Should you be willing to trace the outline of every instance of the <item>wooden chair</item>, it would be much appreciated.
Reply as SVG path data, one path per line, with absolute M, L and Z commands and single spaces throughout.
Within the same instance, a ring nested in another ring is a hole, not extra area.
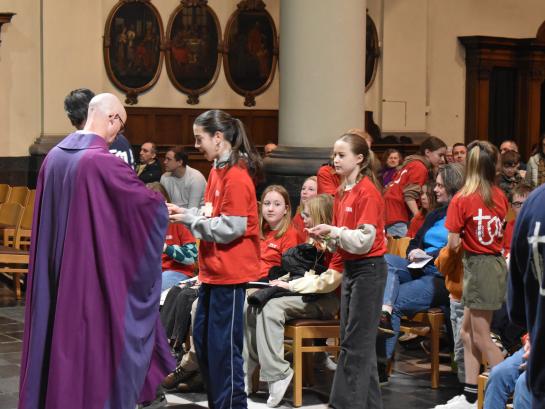
M 14 241 L 9 239 L 9 233 L 11 232 L 13 237 L 13 232 L 19 228 L 24 210 L 23 206 L 18 203 L 3 203 L 0 208 L 0 229 L 2 232 L 2 244 L 5 246 L 12 245 Z
M 292 339 L 293 371 L 294 371 L 293 382 L 293 406 L 297 407 L 302 406 L 303 368 L 303 353 L 326 352 L 338 352 L 340 349 L 338 342 L 334 345 L 313 345 L 312 341 L 318 339 L 324 339 L 333 338 L 339 341 L 340 331 L 340 324 L 338 320 L 323 320 L 297 319 L 285 323 L 285 338 Z
M 412 317 L 403 317 L 399 332 L 415 334 L 421 336 L 429 336 L 431 345 L 431 385 L 434 390 L 439 387 L 439 349 L 441 330 L 445 319 L 444 314 L 440 308 L 432 308 L 427 311 L 419 312 Z M 396 239 L 392 238 L 388 238 L 387 253 L 406 258 L 406 251 L 411 239 L 407 237 Z
M 399 332 L 415 334 L 421 336 L 428 336 L 430 340 L 431 346 L 430 356 L 431 360 L 431 387 L 436 390 L 439 386 L 439 355 L 441 330 L 443 326 L 445 317 L 444 314 L 440 308 L 432 308 L 424 312 L 420 312 L 409 318 L 403 317 Z
M 22 298 L 20 275 L 28 273 L 29 257 L 29 252 L 25 250 L 21 250 L 19 247 L 19 232 L 17 228 L 13 247 L 4 246 L 0 246 L 0 272 L 5 273 L 12 274 L 13 281 L 16 298 L 18 301 Z
M 6 202 L 10 196 L 11 188 L 8 184 L 0 184 L 0 204 Z
M 25 186 L 16 186 L 11 188 L 11 192 L 7 201 L 7 203 L 18 203 L 22 205 L 22 206 L 26 206 L 28 199 L 29 193 L 29 189 Z
M 30 203 L 30 201 L 25 208 L 24 208 L 19 228 L 20 249 L 21 248 L 29 250 L 30 245 L 31 231 L 33 218 L 34 208 L 34 202 Z M 8 246 L 12 245 L 15 234 L 15 227 L 11 228 L 4 228 L 4 245 Z
M 478 377 L 478 392 L 477 409 L 482 409 L 484 404 L 484 395 L 489 373 L 487 372 L 482 372 Z

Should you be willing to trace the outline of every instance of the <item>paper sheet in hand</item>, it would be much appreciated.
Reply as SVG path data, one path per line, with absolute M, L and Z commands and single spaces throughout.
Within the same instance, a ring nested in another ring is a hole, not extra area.
M 417 269 L 422 268 L 432 260 L 434 258 L 431 256 L 427 255 L 427 256 L 420 258 L 414 260 L 416 261 L 414 261 L 407 266 L 408 268 Z

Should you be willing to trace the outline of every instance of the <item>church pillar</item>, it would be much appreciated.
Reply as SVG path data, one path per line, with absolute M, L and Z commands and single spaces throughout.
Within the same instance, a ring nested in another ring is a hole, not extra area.
M 365 38 L 366 0 L 343 0 L 342 6 L 329 0 L 282 0 L 280 7 L 280 57 L 279 147 L 265 162 L 267 184 L 278 183 L 287 187 L 295 206 L 299 199 L 299 192 L 303 179 L 315 174 L 319 166 L 327 161 L 334 142 L 342 133 L 351 128 L 364 128 Z

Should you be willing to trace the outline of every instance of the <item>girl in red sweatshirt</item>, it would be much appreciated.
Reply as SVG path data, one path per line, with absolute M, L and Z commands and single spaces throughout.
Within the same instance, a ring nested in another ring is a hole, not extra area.
M 172 221 L 182 222 L 189 228 L 195 237 L 201 239 L 199 249 L 199 278 L 202 284 L 199 290 L 198 303 L 193 331 L 196 352 L 203 378 L 207 387 L 209 407 L 246 409 L 247 399 L 244 389 L 244 378 L 242 354 L 243 342 L 243 310 L 245 295 L 245 283 L 257 280 L 260 274 L 260 248 L 257 203 L 253 178 L 259 172 L 261 165 L 260 157 L 248 138 L 241 121 L 220 110 L 211 110 L 203 113 L 196 118 L 193 127 L 195 146 L 205 157 L 214 164 L 209 176 L 204 198 L 206 203 L 202 209 L 185 209 L 172 205 L 168 206 Z

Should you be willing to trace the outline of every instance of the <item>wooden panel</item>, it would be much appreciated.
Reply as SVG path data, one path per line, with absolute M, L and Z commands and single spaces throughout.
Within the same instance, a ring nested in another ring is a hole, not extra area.
M 152 141 L 159 145 L 171 146 L 176 145 L 194 145 L 192 128 L 195 118 L 207 109 L 171 108 L 137 107 L 126 107 L 128 118 L 125 135 L 133 145 L 139 145 L 147 141 Z M 225 111 L 238 118 L 245 124 L 249 136 L 255 145 L 263 145 L 269 142 L 278 143 L 278 110 L 225 110 Z

